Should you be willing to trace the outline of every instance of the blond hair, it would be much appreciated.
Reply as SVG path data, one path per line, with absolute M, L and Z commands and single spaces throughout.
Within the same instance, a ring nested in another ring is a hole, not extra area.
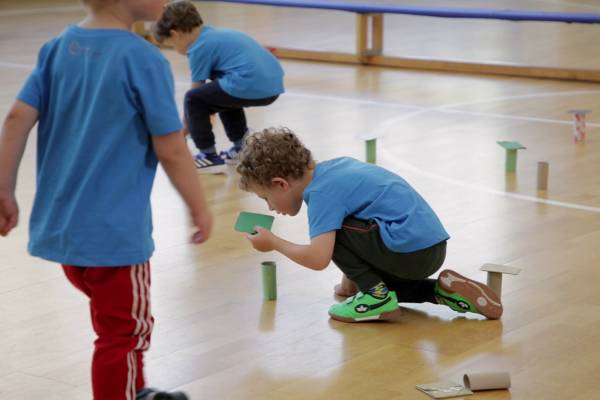
M 307 170 L 314 168 L 315 163 L 310 152 L 289 128 L 281 127 L 275 128 L 271 127 L 249 135 L 245 140 L 243 149 L 240 154 L 240 162 L 236 169 L 240 176 L 240 188 L 247 191 L 250 184 L 257 184 L 264 187 L 270 187 L 272 179 L 276 177 L 282 177 L 288 179 L 298 179 L 303 177 Z

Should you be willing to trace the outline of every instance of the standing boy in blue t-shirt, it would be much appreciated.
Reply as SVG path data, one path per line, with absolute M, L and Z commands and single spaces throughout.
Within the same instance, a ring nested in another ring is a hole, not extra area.
M 248 129 L 244 111 L 244 107 L 265 106 L 273 103 L 284 90 L 283 83 L 283 70 L 277 59 L 268 51 L 253 39 L 245 34 L 237 31 L 206 26 L 193 3 L 185 0 L 171 3 L 165 9 L 161 18 L 154 27 L 154 35 L 159 42 L 169 42 L 180 54 L 187 55 L 191 71 L 192 89 L 186 94 L 184 106 L 187 126 L 199 153 L 193 157 L 199 172 L 212 173 L 224 172 L 226 162 L 234 163 L 243 143 L 243 138 Z M 234 144 L 230 149 L 217 154 L 210 116 L 218 112 L 228 138 Z
M 247 236 L 254 248 L 260 251 L 278 251 L 297 263 L 314 270 L 321 270 L 328 266 L 331 260 L 343 271 L 344 277 L 342 284 L 336 287 L 336 294 L 352 296 L 342 303 L 333 305 L 329 310 L 330 316 L 338 321 L 353 322 L 394 318 L 400 314 L 398 302 L 428 302 L 444 304 L 459 312 L 476 312 L 496 320 L 502 313 L 502 306 L 496 294 L 486 285 L 469 279 L 449 270 L 442 271 L 437 280 L 427 278 L 438 270 L 444 262 L 448 235 L 434 212 L 421 196 L 402 178 L 380 167 L 344 157 L 315 164 L 310 153 L 290 130 L 283 128 L 272 128 L 247 136 L 237 169 L 241 176 L 241 188 L 255 193 L 267 202 L 269 209 L 285 215 L 297 215 L 304 201 L 307 205 L 311 244 L 300 245 L 289 242 L 257 226 L 257 234 Z
M 212 218 L 183 136 L 174 98 L 174 82 L 168 63 L 156 48 L 129 31 L 135 20 L 157 20 L 166 0 L 148 0 L 143 2 L 87 0 L 88 16 L 76 26 L 70 26 L 41 48 L 36 66 L 19 94 L 2 127 L 0 139 L 0 235 L 5 236 L 17 225 L 18 209 L 15 194 L 17 172 L 30 130 L 38 122 L 37 149 L 37 187 L 30 222 L 29 250 L 32 255 L 60 263 L 69 281 L 89 298 L 93 327 L 97 335 L 92 365 L 92 385 L 94 399 L 129 400 L 145 400 L 155 398 L 179 400 L 188 399 L 182 392 L 166 393 L 145 386 L 143 354 L 149 347 L 154 320 L 150 309 L 150 257 L 153 252 L 150 194 L 159 161 L 191 212 L 193 222 L 197 229 L 192 241 L 199 243 L 207 240 L 211 232 Z

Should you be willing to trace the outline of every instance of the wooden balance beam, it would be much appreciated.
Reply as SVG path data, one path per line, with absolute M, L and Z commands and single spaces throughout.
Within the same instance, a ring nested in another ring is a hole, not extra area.
M 331 52 L 285 48 L 266 46 L 279 58 L 290 59 L 355 64 L 438 71 L 512 76 L 521 77 L 600 82 L 600 70 L 594 70 L 571 68 L 557 68 L 505 63 L 489 63 L 419 58 L 391 57 L 383 54 L 384 36 L 383 30 L 384 22 L 384 14 L 397 14 L 449 18 L 486 19 L 517 21 L 533 21 L 596 24 L 600 23 L 600 14 L 588 13 L 569 13 L 507 10 L 425 7 L 391 5 L 363 4 L 336 2 L 323 2 L 315 0 L 199 0 L 206 1 L 297 8 L 306 8 L 352 12 L 356 13 L 356 49 L 354 53 Z

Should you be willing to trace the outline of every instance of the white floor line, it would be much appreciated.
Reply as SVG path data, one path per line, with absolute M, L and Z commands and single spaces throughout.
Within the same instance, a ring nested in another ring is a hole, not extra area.
M 392 126 L 401 120 L 405 120 L 427 112 L 440 112 L 461 114 L 535 122 L 571 125 L 572 121 L 550 119 L 521 116 L 514 116 L 490 113 L 464 111 L 450 109 L 455 107 L 496 102 L 517 99 L 527 99 L 543 97 L 557 97 L 596 94 L 600 94 L 600 90 L 557 92 L 548 92 L 510 96 L 505 96 L 452 104 L 436 107 L 424 107 L 369 100 L 353 99 L 332 96 L 308 95 L 300 93 L 286 92 L 285 96 L 295 97 L 360 104 L 367 104 L 391 106 L 416 110 L 416 111 L 383 121 L 373 130 L 384 134 Z M 600 208 L 573 203 L 563 202 L 503 191 L 469 183 L 422 170 L 410 164 L 399 161 L 385 147 L 380 145 L 377 150 L 378 156 L 383 158 L 388 163 L 399 169 L 409 170 L 420 175 L 450 184 L 477 191 L 525 201 L 591 212 L 600 213 Z M 190 82 L 177 81 L 178 86 L 190 87 Z M 600 127 L 600 124 L 587 123 L 587 126 Z M 370 137 L 359 137 L 363 140 L 369 138 L 378 136 L 370 135 Z
M 290 97 L 303 98 L 344 103 L 381 106 L 395 108 L 400 108 L 414 111 L 385 121 L 373 129 L 372 133 L 358 136 L 359 139 L 365 140 L 382 137 L 389 128 L 399 122 L 430 112 L 436 112 L 493 118 L 498 119 L 516 120 L 530 122 L 547 123 L 569 125 L 573 124 L 572 120 L 565 120 L 551 119 L 536 117 L 520 116 L 483 112 L 479 112 L 451 109 L 456 107 L 520 99 L 525 99 L 545 97 L 575 96 L 579 95 L 596 94 L 600 94 L 600 90 L 588 90 L 584 91 L 578 90 L 579 91 L 557 92 L 547 92 L 532 94 L 498 97 L 458 103 L 435 107 L 428 107 L 382 101 L 319 95 L 291 92 L 286 92 L 283 96 Z M 187 88 L 191 86 L 190 82 L 181 81 L 177 81 L 175 85 Z M 587 122 L 585 126 L 592 127 L 600 127 L 600 123 L 595 123 Z
M 472 105 L 482 104 L 520 99 L 528 99 L 544 97 L 554 97 L 571 96 L 595 94 L 600 94 L 600 90 L 579 90 L 577 91 L 555 92 L 547 92 L 508 96 L 504 96 L 450 104 L 434 107 L 388 119 L 384 121 L 374 128 L 370 134 L 364 135 L 359 135 L 360 139 L 365 140 L 382 137 L 386 134 L 390 127 L 400 122 L 428 112 L 435 112 L 450 113 L 474 116 L 482 116 L 494 118 L 535 122 L 565 124 L 573 124 L 572 120 L 558 120 L 524 116 L 518 116 L 502 114 L 476 112 L 460 110 L 456 110 L 453 108 Z M 592 127 L 600 127 L 600 123 L 591 123 L 587 122 L 585 126 Z
M 8 10 L 0 11 L 0 17 L 8 17 L 26 15 L 56 13 L 75 11 L 80 11 L 84 12 L 85 8 L 82 6 L 64 6 L 62 7 L 34 8 L 30 9 L 22 9 Z
M 371 134 L 358 137 L 363 140 L 384 136 L 387 129 L 398 122 L 409 119 L 428 112 L 436 112 L 467 115 L 493 118 L 498 119 L 517 120 L 531 122 L 548 123 L 568 125 L 572 124 L 572 120 L 560 120 L 535 117 L 511 115 L 460 110 L 452 109 L 457 107 L 505 101 L 521 99 L 527 99 L 545 97 L 553 97 L 572 96 L 594 94 L 600 94 L 600 90 L 576 90 L 578 91 L 554 92 L 546 92 L 530 94 L 496 97 L 452 104 L 434 107 L 428 107 L 383 101 L 352 98 L 343 97 L 291 92 L 286 92 L 283 96 L 290 97 L 303 98 L 335 102 L 396 108 L 411 110 L 415 110 L 414 112 L 402 115 L 385 121 L 374 129 Z M 4 62 L 0 62 L 0 67 L 26 69 L 32 70 L 33 65 Z M 188 81 L 181 81 L 179 80 L 175 82 L 177 87 L 190 88 L 192 84 Z M 586 122 L 587 127 L 600 127 L 600 123 L 596 123 Z
M 354 99 L 332 96 L 325 96 L 301 93 L 287 92 L 284 96 L 303 98 L 319 99 L 325 101 L 348 102 L 356 104 L 365 104 L 412 109 L 417 111 L 384 121 L 380 124 L 374 130 L 383 136 L 387 130 L 397 122 L 428 112 L 443 112 L 470 115 L 548 123 L 567 124 L 572 124 L 571 121 L 558 120 L 521 116 L 512 116 L 499 114 L 452 110 L 452 108 L 461 106 L 519 99 L 537 98 L 542 97 L 583 95 L 600 93 L 600 90 L 587 90 L 585 91 L 548 92 L 533 94 L 510 96 L 506 96 L 452 104 L 436 107 L 425 107 L 372 100 Z M 420 175 L 473 190 L 516 199 L 591 212 L 600 213 L 600 208 L 545 199 L 502 191 L 472 184 L 424 171 L 410 164 L 399 161 L 388 152 L 384 146 L 378 146 L 378 156 L 384 158 L 388 164 L 392 164 L 396 168 L 409 170 Z M 0 67 L 32 69 L 31 65 L 0 62 Z M 178 87 L 190 88 L 190 82 L 176 81 Z M 600 124 L 587 123 L 588 126 L 598 127 Z
M 32 65 L 23 64 L 6 62 L 1 62 L 0 60 L 0 67 L 10 68 L 17 69 L 21 69 L 32 70 L 34 66 Z
M 287 92 L 283 95 L 293 97 L 336 102 L 363 105 L 372 105 L 381 107 L 402 108 L 412 110 L 428 110 L 429 108 L 424 106 L 412 105 L 393 102 L 373 100 L 363 99 L 332 96 L 326 96 L 315 94 L 311 94 L 296 92 Z
M 527 99 L 545 97 L 552 97 L 573 96 L 595 94 L 600 94 L 600 90 L 576 90 L 578 91 L 547 92 L 519 95 L 497 97 L 457 103 L 434 107 L 428 107 L 370 100 L 350 99 L 340 97 L 328 96 L 310 95 L 310 98 L 344 102 L 351 102 L 359 104 L 364 104 L 383 105 L 389 107 L 397 106 L 396 107 L 416 110 L 415 112 L 402 115 L 396 118 L 395 121 L 405 120 L 427 112 L 436 112 L 458 114 L 487 117 L 501 119 L 518 120 L 532 122 L 563 124 L 571 125 L 573 120 L 561 120 L 536 117 L 520 116 L 493 113 L 457 110 L 453 108 L 465 106 L 521 99 Z M 381 125 L 394 125 L 387 120 L 380 124 L 380 128 L 376 128 L 372 131 L 383 132 Z M 309 97 L 303 94 L 298 94 L 291 92 L 284 95 L 295 97 Z M 600 123 L 594 123 L 586 122 L 587 127 L 600 127 Z M 378 137 L 377 134 L 373 134 L 372 137 Z
M 426 171 L 406 162 L 399 161 L 397 156 L 393 154 L 383 146 L 379 146 L 377 152 L 378 158 L 384 160 L 386 165 L 390 165 L 399 170 L 406 170 L 416 174 L 448 184 L 480 192 L 526 201 L 560 207 L 592 212 L 596 213 L 600 213 L 600 207 L 595 207 L 540 198 L 533 196 L 518 194 L 490 188 L 483 186 L 469 183 L 456 179 L 433 173 Z

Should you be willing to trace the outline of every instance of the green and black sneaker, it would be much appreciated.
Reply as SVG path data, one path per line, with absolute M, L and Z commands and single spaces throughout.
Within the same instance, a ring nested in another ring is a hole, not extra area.
M 490 319 L 499 319 L 503 312 L 503 308 L 500 299 L 492 289 L 484 284 L 465 277 L 452 270 L 445 270 L 440 273 L 435 289 L 436 300 L 441 304 L 445 305 L 458 312 L 472 312 L 481 314 Z
M 401 313 L 395 292 L 389 291 L 387 296 L 383 300 L 364 293 L 360 292 L 341 303 L 332 305 L 329 310 L 329 316 L 333 319 L 345 322 L 361 322 L 379 320 L 390 320 L 399 317 Z

